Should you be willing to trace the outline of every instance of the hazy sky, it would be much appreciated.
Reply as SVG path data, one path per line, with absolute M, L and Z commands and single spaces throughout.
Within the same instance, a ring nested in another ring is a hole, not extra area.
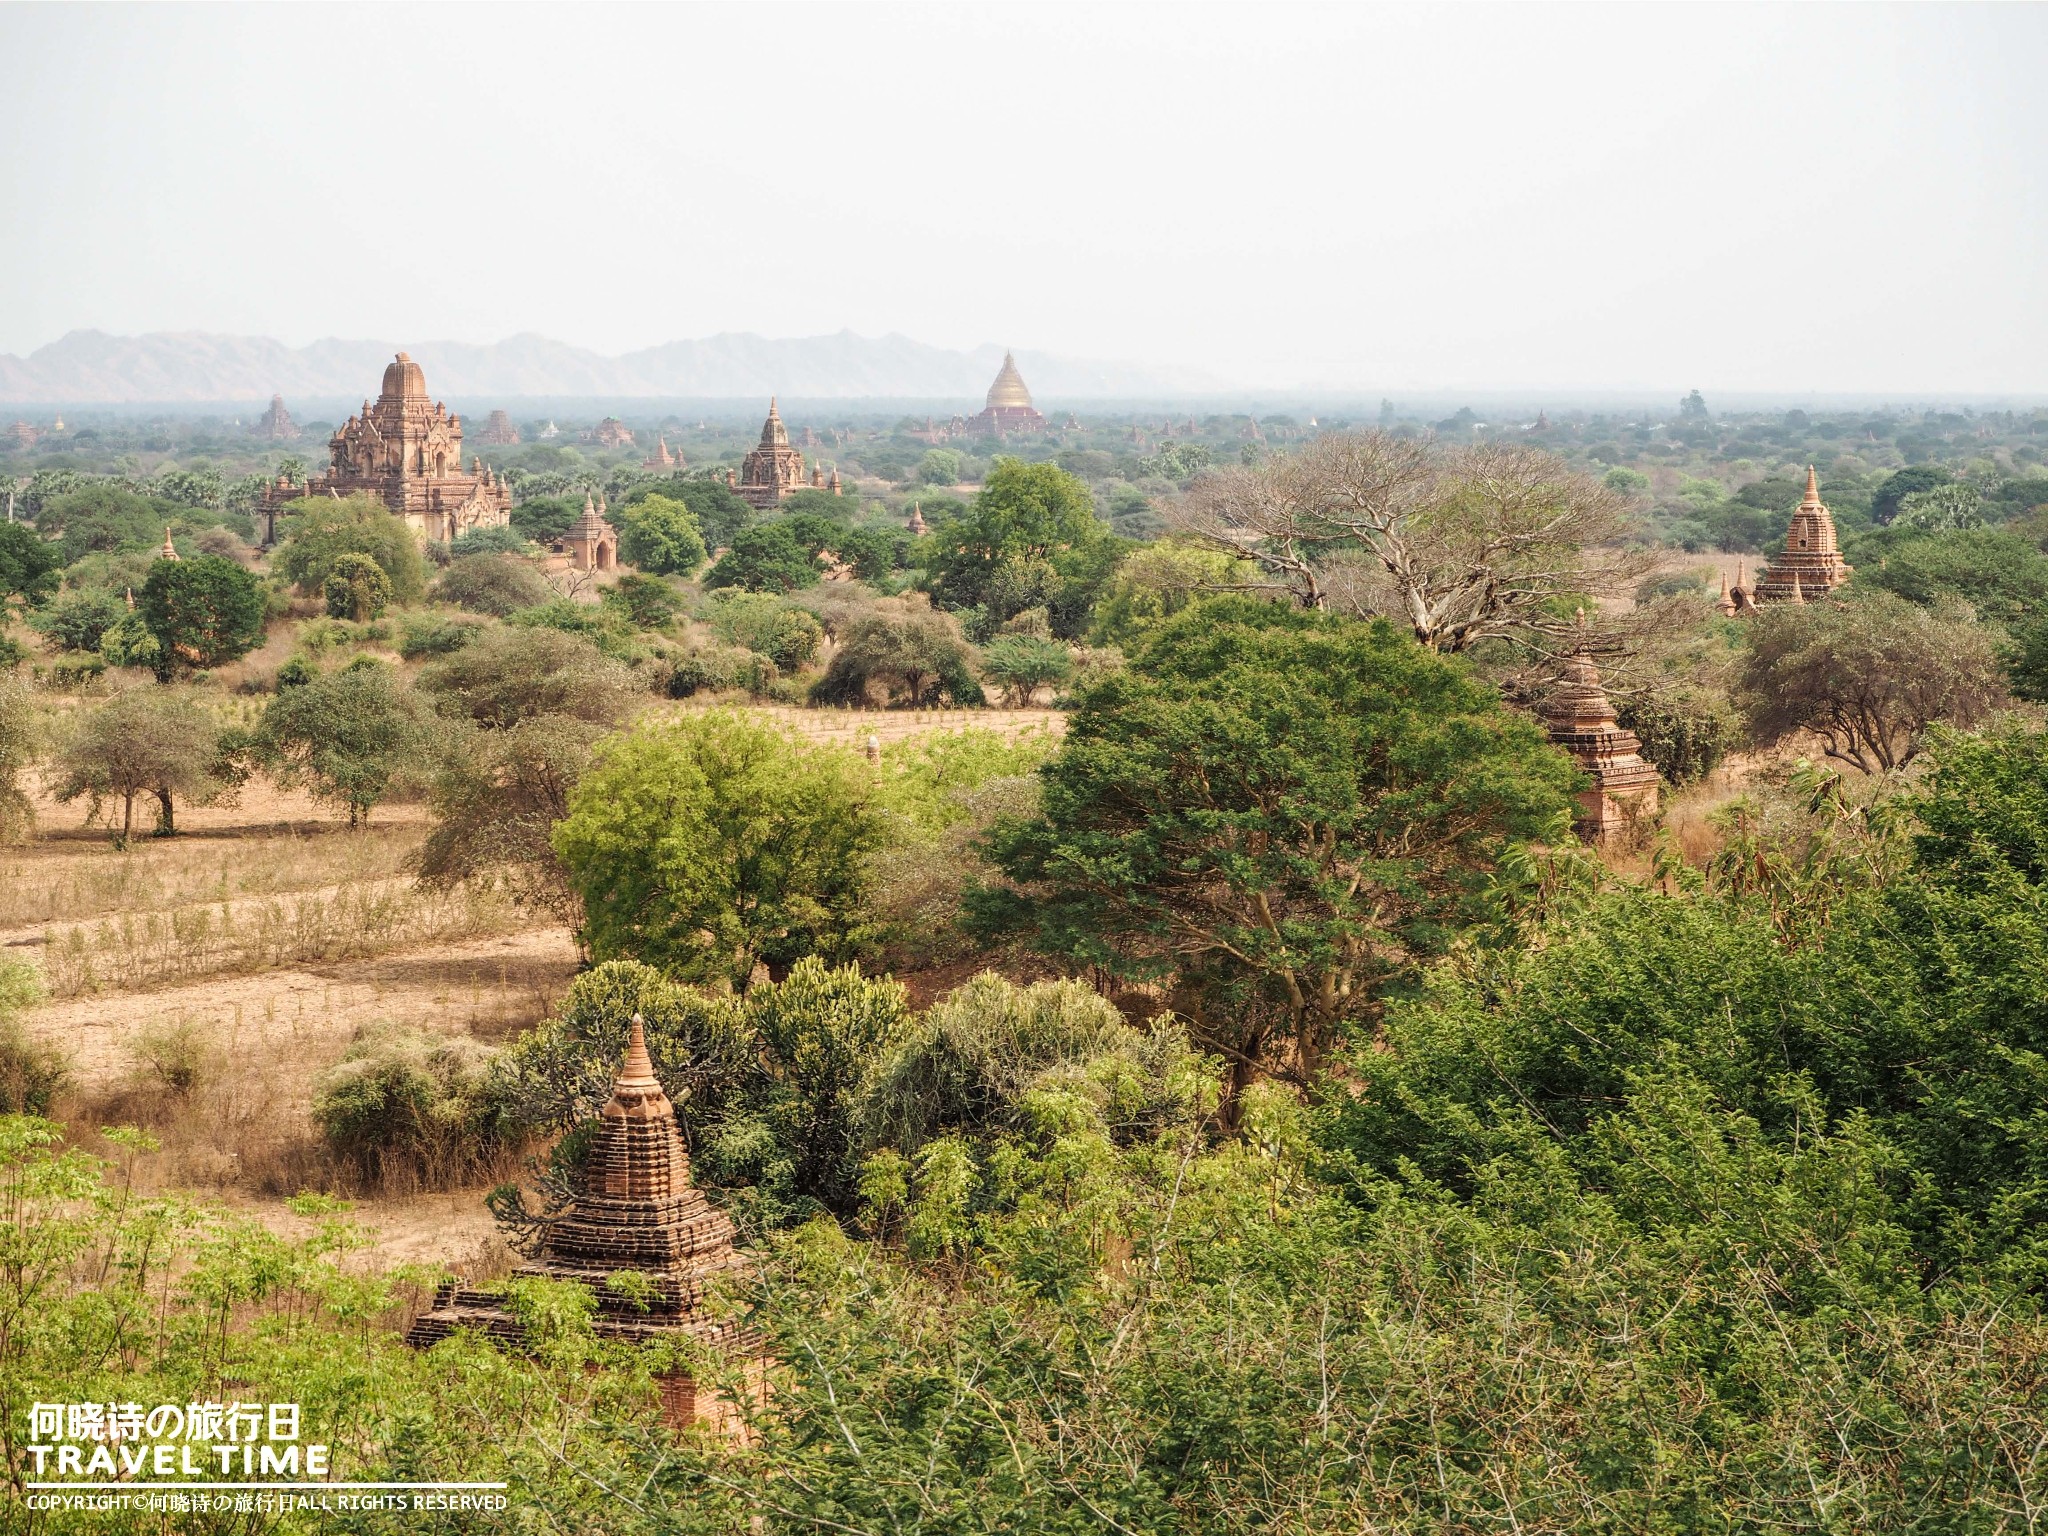
M 1675 6 L 987 7 L 0 6 L 0 351 L 24 352 L 76 328 L 487 341 L 526 330 L 611 352 L 733 329 L 787 337 L 842 329 L 1198 367 L 1244 385 L 2048 392 L 2048 7 Z

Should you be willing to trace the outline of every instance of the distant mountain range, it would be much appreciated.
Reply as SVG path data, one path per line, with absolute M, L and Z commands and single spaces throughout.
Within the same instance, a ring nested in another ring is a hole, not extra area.
M 171 331 L 124 338 L 82 329 L 22 357 L 0 354 L 0 401 L 19 404 L 230 403 L 266 401 L 274 393 L 296 401 L 353 401 L 376 393 L 385 364 L 402 348 L 421 364 L 433 394 L 474 404 L 513 398 L 662 398 L 833 397 L 980 401 L 1001 364 L 1003 350 L 993 344 L 962 352 L 933 347 L 896 335 L 868 339 L 850 332 L 784 340 L 737 332 L 674 342 L 612 357 L 526 333 L 492 344 L 326 340 L 295 348 L 268 338 Z M 1016 360 L 1034 394 L 1047 399 L 1141 399 L 1216 392 L 1223 381 L 1188 371 L 1151 369 L 1020 351 Z

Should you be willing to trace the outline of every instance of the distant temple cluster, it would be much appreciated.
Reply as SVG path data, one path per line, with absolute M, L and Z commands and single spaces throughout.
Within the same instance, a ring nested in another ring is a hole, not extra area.
M 640 1017 L 634 1016 L 624 1062 L 598 1120 L 573 1200 L 546 1225 L 536 1255 L 512 1276 L 575 1283 L 588 1289 L 596 1304 L 591 1326 L 599 1337 L 636 1344 L 680 1334 L 743 1357 L 757 1353 L 759 1344 L 734 1324 L 708 1316 L 705 1306 L 712 1281 L 741 1269 L 748 1261 L 734 1246 L 734 1223 L 694 1185 L 672 1104 L 655 1076 Z M 514 1348 L 526 1344 L 525 1329 L 497 1293 L 444 1284 L 407 1334 L 407 1342 L 422 1349 L 467 1328 Z M 677 1371 L 660 1378 L 664 1419 L 677 1428 L 694 1423 L 731 1427 L 734 1408 Z M 625 1289 L 607 1283 L 627 1271 L 645 1278 L 645 1289 Z
M 283 476 L 266 488 L 261 505 L 266 544 L 275 541 L 277 519 L 292 502 L 308 496 L 372 494 L 425 540 L 448 541 L 473 528 L 508 525 L 512 498 L 503 480 L 478 460 L 467 473 L 461 467 L 462 426 L 460 418 L 429 397 L 420 367 L 402 351 L 385 370 L 380 395 L 342 425 L 329 441 L 330 467 L 326 474 L 313 476 L 303 485 L 293 485 Z
M 1837 533 L 1830 510 L 1820 499 L 1816 470 L 1810 465 L 1804 495 L 1792 516 L 1786 539 L 1776 559 L 1768 564 L 1753 586 L 1745 582 L 1740 564 L 1736 584 L 1729 586 L 1724 571 L 1717 608 L 1725 617 L 1755 612 L 1760 604 L 1777 601 L 1801 603 L 1825 597 L 1849 581 L 1853 571 L 1840 552 Z

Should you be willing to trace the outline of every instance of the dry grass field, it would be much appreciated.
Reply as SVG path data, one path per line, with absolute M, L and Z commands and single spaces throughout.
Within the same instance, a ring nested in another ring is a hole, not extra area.
M 284 1197 L 335 1182 L 308 1116 L 313 1085 L 364 1031 L 394 1025 L 500 1043 L 545 1017 L 573 977 L 579 958 L 571 934 L 486 892 L 426 893 L 405 870 L 429 823 L 421 806 L 380 806 L 368 828 L 351 833 L 327 806 L 256 781 L 228 806 L 180 808 L 177 838 L 137 837 L 126 851 L 115 848 L 104 825 L 86 826 L 84 808 L 37 797 L 38 833 L 26 845 L 0 849 L 0 946 L 40 968 L 48 997 L 23 1017 L 26 1030 L 67 1057 L 71 1084 L 60 1111 L 75 1127 L 142 1124 L 162 1143 L 135 1171 L 145 1186 L 187 1189 L 243 1208 L 283 1231 L 299 1226 Z M 364 1198 L 361 1211 L 385 1260 L 483 1259 L 496 1241 L 478 1189 Z M 937 732 L 975 728 L 1058 733 L 1063 717 L 1047 710 L 866 713 L 781 708 L 767 711 L 808 739 L 862 749 L 871 732 L 883 747 Z

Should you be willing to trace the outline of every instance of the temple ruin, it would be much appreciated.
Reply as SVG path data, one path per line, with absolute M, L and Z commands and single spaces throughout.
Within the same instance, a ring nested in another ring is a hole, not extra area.
M 534 1258 L 514 1269 L 512 1277 L 573 1282 L 588 1288 L 596 1302 L 592 1328 L 600 1338 L 637 1344 L 682 1334 L 740 1358 L 758 1359 L 758 1343 L 734 1323 L 709 1317 L 704 1306 L 714 1280 L 743 1269 L 748 1261 L 734 1246 L 734 1224 L 691 1183 L 689 1160 L 677 1127 L 674 1109 L 654 1073 L 640 1016 L 634 1016 L 623 1064 L 601 1114 L 572 1202 L 548 1222 Z M 465 1328 L 517 1349 L 525 1344 L 524 1329 L 497 1293 L 450 1283 L 438 1288 L 431 1308 L 415 1321 L 405 1338 L 414 1348 L 426 1348 Z M 697 1423 L 728 1429 L 737 1421 L 733 1406 L 683 1374 L 661 1378 L 663 1417 L 675 1428 Z M 648 1283 L 622 1290 L 606 1282 L 630 1270 Z
M 1653 815 L 1657 805 L 1660 780 L 1655 768 L 1640 756 L 1641 743 L 1633 732 L 1621 727 L 1593 660 L 1584 610 L 1578 613 L 1578 631 L 1573 651 L 1566 657 L 1560 682 L 1541 711 L 1551 741 L 1565 751 L 1594 782 L 1578 796 L 1580 811 L 1574 822 L 1581 835 L 1597 841 Z
M 329 441 L 330 467 L 326 474 L 313 476 L 303 485 L 290 484 L 283 475 L 265 490 L 259 510 L 267 543 L 275 543 L 277 518 L 303 497 L 373 495 L 423 539 L 446 542 L 471 529 L 509 524 L 512 495 L 502 479 L 478 461 L 467 474 L 461 467 L 462 427 L 460 418 L 429 397 L 419 365 L 401 351 L 385 371 L 379 396 L 346 421 Z
M 999 436 L 1015 432 L 1043 432 L 1048 428 L 1046 418 L 1038 411 L 1010 353 L 1006 352 L 1002 366 L 986 397 L 985 409 L 964 422 L 964 430 L 970 434 Z
M 481 446 L 515 446 L 521 441 L 519 432 L 511 421 L 507 412 L 501 409 L 495 409 L 490 412 L 484 427 L 477 435 L 476 442 Z
M 582 440 L 599 447 L 611 449 L 633 447 L 635 442 L 634 434 L 617 418 L 606 416 L 593 428 L 582 434 Z
M 274 394 L 267 409 L 249 429 L 249 434 L 275 442 L 296 440 L 302 435 L 301 430 L 285 407 L 281 395 Z

